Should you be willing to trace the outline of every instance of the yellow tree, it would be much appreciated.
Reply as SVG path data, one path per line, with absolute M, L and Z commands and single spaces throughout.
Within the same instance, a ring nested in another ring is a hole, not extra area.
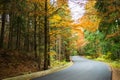
M 77 24 L 73 24 L 77 26 L 75 27 L 81 27 L 87 30 L 92 31 L 96 31 L 97 30 L 99 25 L 100 19 L 97 15 L 98 14 L 96 9 L 94 8 L 96 1 L 94 0 L 93 1 L 89 0 L 86 4 L 85 9 L 86 11 L 83 17 L 79 19 L 79 23 Z
M 70 28 L 71 30 L 71 25 L 72 21 L 70 16 L 68 15 L 70 15 L 70 11 L 67 4 L 67 1 L 62 0 L 64 1 L 58 0 L 57 5 L 58 3 L 57 7 L 60 7 L 61 5 L 61 8 L 58 12 L 58 13 L 51 17 L 50 20 L 50 25 L 51 23 L 50 27 L 51 25 L 50 33 L 51 37 L 50 38 L 52 47 L 51 45 L 51 47 L 58 53 L 58 57 L 60 61 L 62 59 L 59 57 L 64 56 L 65 56 L 67 61 L 69 57 L 68 53 L 70 54 L 67 49 L 68 48 L 70 43 L 69 38 L 71 37 L 71 33 L 69 32 L 71 32 Z M 66 45 L 63 43 L 67 43 Z M 66 52 L 65 54 L 65 50 L 67 50 Z M 66 37 L 68 38 L 65 38 Z
M 88 24 L 90 24 L 90 26 L 88 26 L 88 30 L 91 30 L 91 31 L 96 31 L 98 28 L 99 27 L 99 23 L 100 23 L 100 17 L 97 16 L 98 13 L 97 10 L 94 7 L 96 3 L 96 1 L 94 0 L 94 1 L 89 0 L 88 2 L 86 3 L 85 9 L 86 9 L 86 13 L 85 12 L 86 20 L 88 20 Z M 86 22 L 87 22 L 87 21 Z M 87 28 L 86 28 L 87 29 Z

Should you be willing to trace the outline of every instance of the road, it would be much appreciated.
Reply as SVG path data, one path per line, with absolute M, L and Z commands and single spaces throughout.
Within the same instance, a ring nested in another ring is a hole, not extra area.
M 89 60 L 82 57 L 77 56 L 74 56 L 70 58 L 72 59 L 74 64 L 70 67 L 64 70 L 57 72 L 41 77 L 33 79 L 34 80 L 111 80 L 111 72 L 109 66 L 108 66 L 105 64 L 101 62 Z

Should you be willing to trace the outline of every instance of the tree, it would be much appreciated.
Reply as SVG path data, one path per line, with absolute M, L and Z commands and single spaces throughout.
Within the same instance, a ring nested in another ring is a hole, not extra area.
M 120 19 L 119 20 L 120 14 L 119 16 L 120 12 L 120 8 L 119 10 L 120 2 L 120 1 L 116 0 L 106 1 L 105 0 L 101 1 L 97 0 L 97 2 L 95 6 L 95 7 L 98 11 L 99 12 L 98 16 L 102 14 L 101 19 L 99 30 L 106 35 L 104 37 L 106 41 L 110 41 L 112 44 L 108 50 L 109 51 L 113 54 L 113 56 L 117 57 L 113 59 L 119 58 L 119 48 L 118 46 L 120 45 L 118 45 L 120 42 L 117 40 L 116 42 L 116 38 L 117 39 L 119 39 L 120 35 L 118 34 L 120 30 L 120 23 L 119 25 Z
M 5 29 L 6 17 L 8 10 L 8 6 L 6 5 L 9 5 L 10 0 L 6 1 L 5 0 L 1 0 L 0 2 L 1 6 L 0 7 L 3 11 L 1 12 L 2 16 L 2 22 L 1 29 L 0 42 L 0 48 L 3 48 L 4 42 Z

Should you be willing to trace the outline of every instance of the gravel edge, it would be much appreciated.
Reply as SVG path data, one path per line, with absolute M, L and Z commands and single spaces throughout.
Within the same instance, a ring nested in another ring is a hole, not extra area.
M 73 62 L 72 64 L 72 60 L 71 62 L 64 65 L 58 66 L 60 67 L 55 67 L 44 71 L 36 72 L 28 74 L 18 76 L 4 79 L 1 80 L 31 80 L 32 78 L 41 77 L 52 73 L 57 72 L 61 70 L 65 69 L 71 66 L 72 66 Z

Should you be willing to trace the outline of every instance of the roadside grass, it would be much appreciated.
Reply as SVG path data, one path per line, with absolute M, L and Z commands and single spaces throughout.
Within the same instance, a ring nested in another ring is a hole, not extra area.
M 64 60 L 62 61 L 53 59 L 52 57 L 51 59 L 51 66 L 50 67 L 52 68 L 62 66 L 68 64 L 66 63 L 69 63 Z
M 120 60 L 113 61 L 113 60 L 101 58 L 102 57 L 99 57 L 95 59 L 95 60 L 104 62 L 108 64 L 114 68 L 119 68 L 120 70 Z
M 92 56 L 86 56 L 86 58 L 98 61 L 104 62 L 110 65 L 111 67 L 120 69 L 120 60 L 116 60 L 114 61 L 109 59 L 105 59 L 104 57 L 93 58 Z

